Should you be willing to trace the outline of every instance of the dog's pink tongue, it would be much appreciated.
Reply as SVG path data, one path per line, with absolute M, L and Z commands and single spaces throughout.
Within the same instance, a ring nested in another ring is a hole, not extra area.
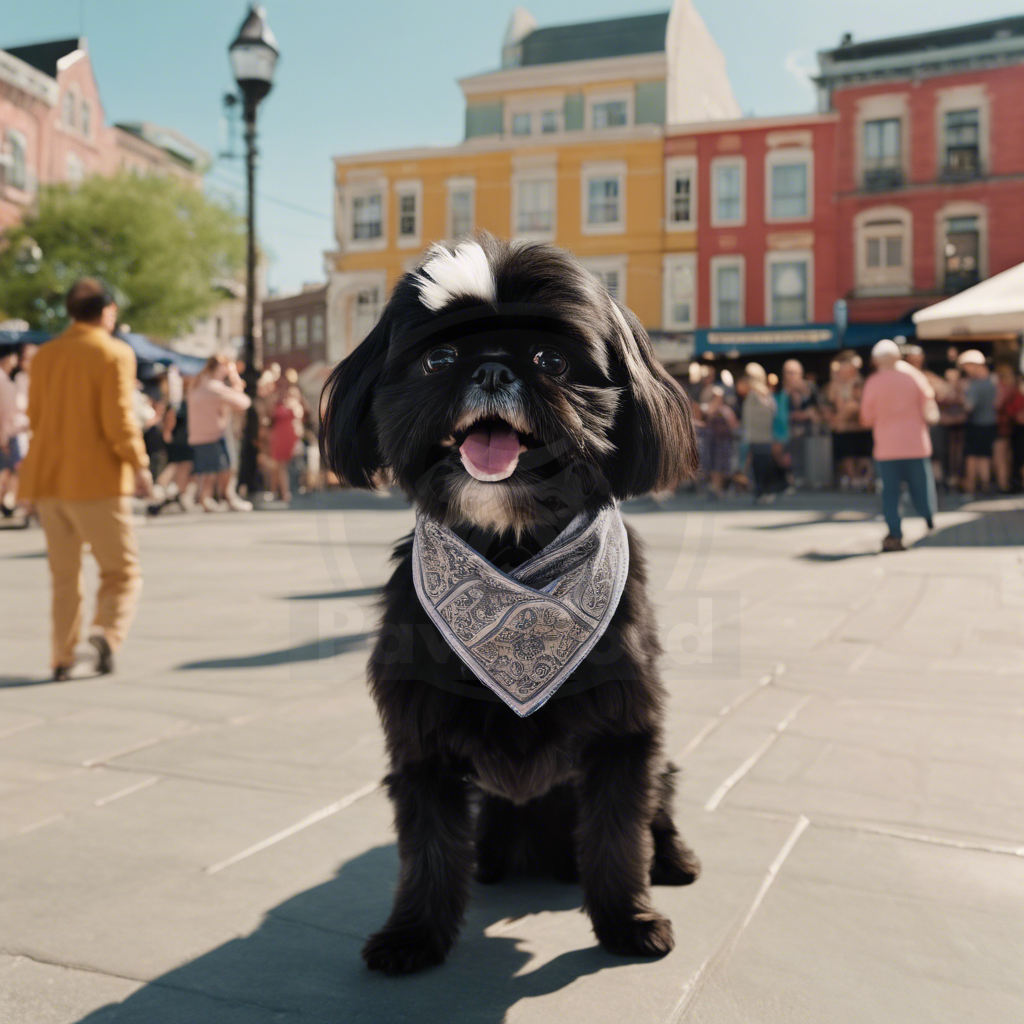
M 508 478 L 515 469 L 521 449 L 520 440 L 516 431 L 509 428 L 492 430 L 483 429 L 470 432 L 459 448 L 463 463 L 469 473 L 477 479 L 492 481 Z

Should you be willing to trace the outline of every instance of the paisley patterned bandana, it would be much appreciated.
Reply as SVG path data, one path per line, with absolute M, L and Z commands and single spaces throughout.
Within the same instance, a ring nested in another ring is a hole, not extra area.
M 594 514 L 581 513 L 544 549 L 510 573 L 501 572 L 446 526 L 424 515 L 418 515 L 413 546 L 413 580 L 419 600 L 447 643 L 477 678 L 522 718 L 540 708 L 572 673 L 604 633 L 618 605 L 628 575 L 628 538 L 617 506 L 609 506 Z

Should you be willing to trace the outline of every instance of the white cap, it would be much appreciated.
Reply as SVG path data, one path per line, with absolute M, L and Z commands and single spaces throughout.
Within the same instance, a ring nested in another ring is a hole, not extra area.
M 887 339 L 882 339 L 873 346 L 871 354 L 873 360 L 880 360 L 889 358 L 897 360 L 901 359 L 901 353 L 899 347 L 893 340 Z
M 957 360 L 958 365 L 966 365 L 970 364 L 981 365 L 985 365 L 986 361 L 985 357 L 979 350 L 971 349 L 961 353 Z

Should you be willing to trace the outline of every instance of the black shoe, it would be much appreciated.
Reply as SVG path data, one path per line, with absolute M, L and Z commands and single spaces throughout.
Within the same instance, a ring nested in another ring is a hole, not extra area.
M 934 521 L 929 517 L 926 521 L 926 526 L 929 533 L 934 530 Z
M 114 661 L 112 649 L 105 637 L 101 634 L 97 634 L 89 638 L 89 643 L 96 649 L 96 672 L 100 675 L 111 674 L 114 670 Z
M 882 548 L 882 553 L 901 551 L 905 550 L 902 539 L 889 534 L 884 540 Z
M 71 675 L 71 666 L 59 665 L 54 668 L 53 679 L 54 682 L 62 682 L 70 680 Z

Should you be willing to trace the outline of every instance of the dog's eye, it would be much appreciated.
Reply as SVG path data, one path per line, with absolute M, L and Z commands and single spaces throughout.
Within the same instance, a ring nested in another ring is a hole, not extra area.
M 552 376 L 558 376 L 564 373 L 567 367 L 567 361 L 561 353 L 554 349 L 540 349 L 534 354 L 533 362 L 541 371 Z
M 440 346 L 427 353 L 423 359 L 423 366 L 426 372 L 433 373 L 448 368 L 456 362 L 457 352 L 450 346 Z

